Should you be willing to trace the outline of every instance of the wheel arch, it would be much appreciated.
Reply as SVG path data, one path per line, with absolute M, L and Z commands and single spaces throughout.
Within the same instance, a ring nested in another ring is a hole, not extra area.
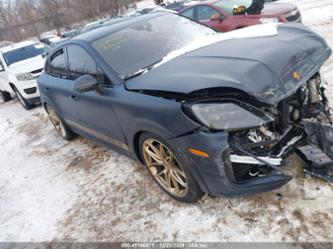
M 144 163 L 141 155 L 139 142 L 140 140 L 140 138 L 142 134 L 148 132 L 143 130 L 142 131 L 138 131 L 138 132 L 134 134 L 133 141 L 133 150 L 134 154 L 138 161 L 139 161 L 143 164 Z
M 11 82 L 8 83 L 10 87 L 13 91 L 14 93 L 16 88 L 17 89 L 15 85 L 16 84 L 14 84 Z
M 202 192 L 207 193 L 209 192 L 208 188 L 206 184 L 203 180 L 196 168 L 195 166 L 194 168 L 193 162 L 180 145 L 176 143 L 175 146 L 170 148 L 173 149 L 173 153 L 178 153 L 178 156 L 181 155 L 181 160 L 185 163 L 189 163 L 190 165 L 189 169 L 190 173 L 195 180 L 199 187 Z M 140 137 L 145 133 L 149 133 L 158 137 L 165 139 L 167 143 L 174 143 L 174 141 L 170 138 L 163 137 L 163 134 L 149 131 L 147 130 L 142 130 L 137 132 L 136 132 L 133 138 L 133 140 L 134 152 L 137 159 L 138 160 L 143 164 L 144 164 L 143 158 L 141 157 L 140 144 Z
M 132 137 L 131 142 L 129 145 L 133 152 L 136 159 L 142 163 L 144 163 L 142 157 L 141 158 L 140 143 L 139 145 L 140 137 L 145 133 L 149 133 L 160 136 L 166 140 L 170 139 L 170 135 L 161 130 L 151 129 L 140 129 L 136 131 Z

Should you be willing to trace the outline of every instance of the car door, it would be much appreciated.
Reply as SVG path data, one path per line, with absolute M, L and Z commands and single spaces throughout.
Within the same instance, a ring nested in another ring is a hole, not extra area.
M 79 122 L 79 115 L 76 109 L 72 99 L 74 96 L 73 85 L 73 81 L 69 80 L 69 75 L 67 67 L 67 62 L 66 49 L 67 48 L 63 47 L 54 52 L 48 59 L 45 69 L 46 73 L 40 80 L 40 90 L 50 103 L 57 111 L 61 117 L 67 120 L 75 122 Z
M 81 119 L 81 129 L 101 141 L 124 149 L 128 149 L 120 126 L 113 110 L 114 106 L 115 93 L 111 83 L 107 77 L 98 66 L 94 59 L 90 56 L 86 50 L 78 45 L 71 45 L 67 47 L 68 59 L 68 65 L 70 76 L 70 78 L 73 82 L 82 75 L 89 74 L 95 77 L 103 88 L 103 94 L 97 91 L 93 91 L 82 93 L 76 93 L 73 102 L 75 104 Z

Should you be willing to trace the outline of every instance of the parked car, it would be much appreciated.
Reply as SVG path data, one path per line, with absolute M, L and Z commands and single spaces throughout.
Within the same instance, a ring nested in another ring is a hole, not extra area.
M 133 17 L 143 15 L 154 11 L 157 8 L 150 7 L 149 8 L 145 8 L 136 10 L 132 12 L 125 16 L 128 17 Z
M 179 14 L 183 16 L 197 21 L 221 32 L 225 32 L 241 28 L 264 23 L 283 23 L 292 22 L 301 23 L 302 19 L 301 14 L 297 7 L 293 4 L 289 3 L 265 3 L 263 10 L 253 11 L 252 5 L 253 1 L 251 0 L 209 0 L 188 7 L 181 10 Z M 236 12 L 240 8 L 241 12 Z M 251 8 L 251 13 L 248 13 Z
M 110 18 L 106 18 L 104 19 L 99 20 L 86 24 L 80 31 L 80 33 L 84 33 L 98 28 L 103 26 L 105 22 L 110 20 Z
M 51 36 L 46 36 L 40 39 L 39 41 L 49 46 L 51 46 L 51 44 L 56 43 L 62 40 L 63 39 L 59 36 L 53 35 L 49 35 Z
M 301 24 L 280 25 L 274 24 L 259 25 L 223 34 L 181 16 L 165 12 L 156 12 L 137 17 L 81 35 L 65 43 L 50 53 L 45 65 L 45 70 L 38 81 L 43 105 L 58 133 L 65 139 L 69 140 L 80 134 L 135 159 L 145 164 L 153 178 L 167 194 L 180 201 L 193 202 L 206 193 L 216 196 L 243 196 L 256 194 L 280 188 L 293 178 L 282 171 L 286 156 L 293 151 L 300 150 L 307 159 L 308 171 L 327 177 L 332 173 L 326 164 L 332 161 L 333 130 L 330 121 L 331 116 L 318 71 L 330 55 L 331 50 L 323 39 Z
M 11 100 L 14 95 L 16 94 L 20 102 L 25 109 L 30 109 L 40 102 L 39 93 L 37 87 L 37 80 L 43 69 L 45 60 L 44 56 L 50 49 L 42 43 L 33 41 L 25 41 L 18 43 L 12 45 L 0 48 L 0 94 L 5 102 Z
M 176 1 L 155 1 L 155 4 L 170 10 L 179 12 L 181 10 L 187 6 L 188 6 L 192 4 L 198 3 L 201 1 L 185 0 L 182 1 L 180 0 Z
M 80 32 L 80 30 L 76 29 L 72 30 L 66 31 L 61 34 L 61 38 L 68 39 L 72 38 L 79 34 Z

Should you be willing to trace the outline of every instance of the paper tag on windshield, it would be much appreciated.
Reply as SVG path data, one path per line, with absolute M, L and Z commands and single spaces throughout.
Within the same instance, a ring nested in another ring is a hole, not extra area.
M 37 49 L 39 49 L 43 48 L 45 47 L 41 44 L 37 44 L 33 46 Z

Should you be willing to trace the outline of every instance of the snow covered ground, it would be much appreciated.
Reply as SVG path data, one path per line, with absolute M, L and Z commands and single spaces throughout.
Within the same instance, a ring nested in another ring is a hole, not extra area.
M 160 191 L 142 165 L 85 139 L 79 138 L 72 142 L 66 142 L 56 134 L 42 108 L 37 108 L 28 112 L 23 110 L 16 100 L 8 103 L 0 103 L 0 241 L 175 241 L 333 241 L 333 186 L 315 179 L 304 179 L 298 158 L 293 156 L 290 160 L 290 169 L 296 177 L 291 183 L 276 191 L 252 197 L 235 199 L 205 198 L 195 205 L 186 205 L 174 201 Z M 299 6 L 303 14 L 304 22 L 324 37 L 333 48 L 333 0 L 289 0 Z M 333 85 L 333 56 L 322 69 L 324 77 Z M 329 85 L 331 102 L 333 102 L 333 86 Z M 153 1 L 144 1 L 140 6 L 149 5 Z

